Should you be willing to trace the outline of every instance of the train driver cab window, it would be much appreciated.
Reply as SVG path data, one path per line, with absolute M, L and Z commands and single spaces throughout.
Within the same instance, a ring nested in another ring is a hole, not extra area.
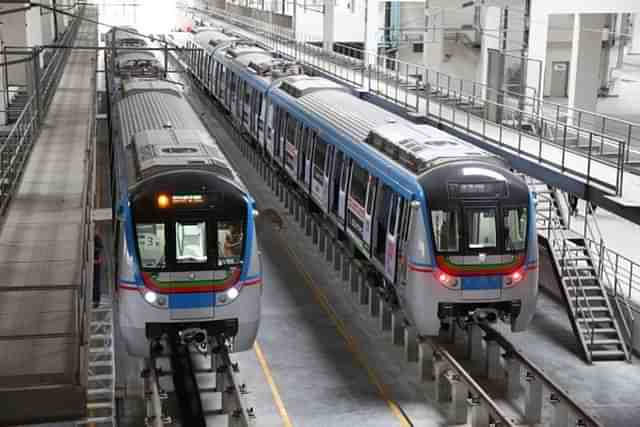
M 244 239 L 242 221 L 236 221 L 231 220 L 227 221 L 218 221 L 217 225 L 218 241 L 218 266 L 224 266 L 238 264 L 240 263 L 242 259 Z
M 527 224 L 527 208 L 523 207 L 517 208 L 509 208 L 503 209 L 505 243 L 504 241 L 506 251 L 521 251 L 525 249 Z
M 161 223 L 137 223 L 136 228 L 139 252 L 143 269 L 164 269 L 166 266 L 166 245 L 165 224 Z
M 460 232 L 459 218 L 457 211 L 433 210 L 431 213 L 435 244 L 437 252 L 459 252 Z
M 182 222 L 178 221 L 176 224 L 176 260 L 177 264 L 194 263 L 207 263 L 207 245 L 206 222 L 202 221 L 198 222 Z
M 491 249 L 496 248 L 497 243 L 496 232 L 496 208 L 485 208 L 481 209 L 475 209 L 467 210 L 468 249 L 474 250 Z
M 316 141 L 313 160 L 313 176 L 315 180 L 319 182 L 323 182 L 324 169 L 326 160 L 327 150 L 327 146 L 324 142 L 317 138 L 316 137 Z

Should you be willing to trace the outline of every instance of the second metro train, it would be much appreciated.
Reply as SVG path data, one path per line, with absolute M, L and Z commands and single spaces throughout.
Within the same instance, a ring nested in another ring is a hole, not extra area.
M 506 163 L 487 152 L 430 126 L 417 125 L 357 97 L 346 88 L 327 79 L 305 75 L 300 65 L 288 61 L 257 44 L 215 29 L 199 31 L 187 46 L 202 48 L 200 52 L 190 52 L 185 59 L 194 78 L 223 105 L 238 126 L 247 133 L 266 155 L 335 226 L 340 236 L 345 236 L 359 254 L 374 266 L 381 284 L 399 301 L 410 321 L 422 335 L 437 336 L 442 325 L 454 319 L 501 319 L 509 323 L 514 332 L 526 330 L 534 315 L 538 290 L 538 255 L 534 199 L 523 179 L 511 171 Z

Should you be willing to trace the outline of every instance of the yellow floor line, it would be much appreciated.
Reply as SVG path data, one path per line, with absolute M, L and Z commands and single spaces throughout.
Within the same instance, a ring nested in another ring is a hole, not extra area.
M 402 427 L 410 427 L 411 425 L 406 418 L 398 406 L 390 397 L 387 387 L 383 384 L 374 370 L 369 366 L 363 353 L 360 349 L 354 337 L 348 333 L 343 322 L 338 317 L 334 310 L 331 306 L 328 299 L 322 290 L 315 285 L 313 280 L 303 266 L 298 257 L 294 254 L 286 243 L 282 241 L 282 246 L 286 248 L 288 255 L 304 278 L 305 285 L 312 291 L 316 300 L 325 312 L 334 323 L 338 333 L 342 336 L 346 343 L 349 350 L 354 356 L 356 360 L 365 370 L 370 381 L 375 387 L 379 395 L 386 403 L 394 415 L 400 422 Z M 280 237 L 281 242 L 283 237 Z
M 290 419 L 280 395 L 277 385 L 276 385 L 266 359 L 258 342 L 256 340 L 254 344 L 254 349 L 260 364 L 271 390 L 276 406 L 283 422 L 283 427 L 294 427 Z

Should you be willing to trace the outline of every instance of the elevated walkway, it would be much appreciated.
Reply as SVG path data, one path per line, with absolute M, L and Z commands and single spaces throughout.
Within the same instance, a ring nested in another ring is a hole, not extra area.
M 50 104 L 48 114 L 43 118 L 41 112 L 49 102 L 34 95 L 27 106 L 12 142 L 26 147 L 9 159 L 2 156 L 2 173 L 14 167 L 18 175 L 9 187 L 2 187 L 4 215 L 0 231 L 0 425 L 8 425 L 78 419 L 86 416 L 86 317 L 93 262 L 91 208 L 93 198 L 91 149 L 95 110 L 95 51 L 70 51 L 61 78 Z M 97 30 L 94 24 L 81 22 L 77 30 L 76 45 L 97 45 Z M 96 19 L 95 7 L 85 6 L 85 16 Z M 27 162 L 22 173 L 21 164 Z M 47 83 L 44 76 L 40 84 Z
M 515 168 L 564 191 L 573 193 L 635 223 L 640 223 L 640 175 L 635 163 L 640 154 L 640 143 L 636 137 L 638 125 L 580 110 L 570 110 L 562 106 L 543 102 L 529 94 L 517 95 L 503 91 L 497 94 L 485 85 L 430 70 L 422 66 L 404 63 L 367 52 L 353 50 L 352 56 L 326 52 L 313 44 L 295 41 L 290 31 L 245 18 L 241 18 L 216 9 L 207 19 L 233 25 L 237 32 L 264 44 L 282 55 L 299 61 L 317 73 L 350 85 L 361 92 L 364 98 L 418 121 L 431 124 L 493 152 L 510 161 Z

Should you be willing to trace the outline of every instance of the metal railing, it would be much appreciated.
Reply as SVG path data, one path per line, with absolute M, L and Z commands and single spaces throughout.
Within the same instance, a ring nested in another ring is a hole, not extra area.
M 29 85 L 31 92 L 23 109 L 0 147 L 0 216 L 4 216 L 21 177 L 34 144 L 41 131 L 43 119 L 47 112 L 70 50 L 57 48 L 44 70 L 40 70 L 39 60 L 40 48 L 32 48 L 30 52 L 32 67 Z M 91 211 L 93 199 L 90 181 L 86 181 L 83 190 L 84 209 L 82 215 L 81 257 L 82 261 L 81 284 L 72 288 L 75 302 L 74 313 L 74 333 L 72 337 L 76 339 L 78 346 L 74 359 L 73 385 L 84 385 L 87 377 L 82 374 L 86 365 L 81 346 L 86 343 L 86 332 L 87 300 L 86 289 L 93 280 L 93 233 Z M 67 45 L 75 39 L 80 25 L 80 19 L 74 19 L 60 41 L 60 45 Z M 92 174 L 93 162 L 87 161 L 85 167 L 88 174 Z M 93 135 L 93 126 L 89 126 L 88 141 L 92 141 Z M 87 156 L 91 158 L 92 152 L 88 151 Z M 92 143 L 88 142 L 90 151 Z
M 623 120 L 543 100 L 529 88 L 523 92 L 494 89 L 482 83 L 463 79 L 423 66 L 408 63 L 349 46 L 336 44 L 345 53 L 329 52 L 316 45 L 317 38 L 296 34 L 290 30 L 246 17 L 235 16 L 223 10 L 213 8 L 207 12 L 214 18 L 220 19 L 246 30 L 256 39 L 281 54 L 297 60 L 305 65 L 381 97 L 415 115 L 428 117 L 474 136 L 478 136 L 501 147 L 537 162 L 552 166 L 612 194 L 622 197 L 624 170 L 633 171 L 632 164 L 640 158 L 640 125 Z M 638 144 L 639 150 L 631 149 Z

